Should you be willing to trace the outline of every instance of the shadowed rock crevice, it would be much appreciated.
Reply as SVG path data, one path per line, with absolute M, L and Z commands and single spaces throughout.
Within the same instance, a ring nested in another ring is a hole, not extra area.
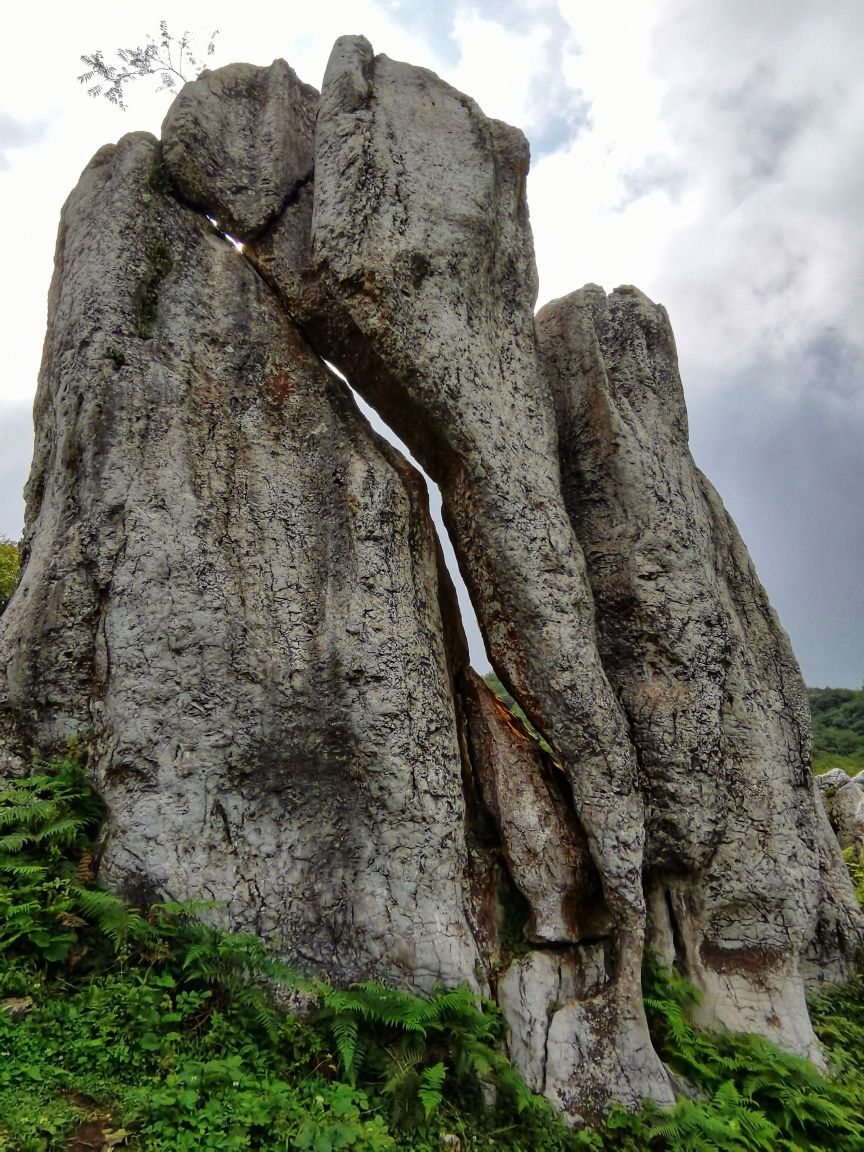
M 0 621 L 0 758 L 8 773 L 77 739 L 108 809 L 102 873 L 119 890 L 175 899 L 214 899 L 222 922 L 259 933 L 291 964 L 339 982 L 372 977 L 419 989 L 462 982 L 497 997 L 510 1030 L 510 1054 L 530 1084 L 578 1124 L 618 1102 L 673 1101 L 672 1085 L 649 1040 L 639 983 L 644 940 L 703 987 L 701 1021 L 759 1033 L 819 1060 L 804 1000 L 805 982 L 844 978 L 862 940 L 862 923 L 838 847 L 810 775 L 809 722 L 801 674 L 733 523 L 688 452 L 686 410 L 668 316 L 636 289 L 587 287 L 534 313 L 537 283 L 525 192 L 528 142 L 428 71 L 375 56 L 363 38 L 346 36 L 335 45 L 319 96 L 282 61 L 205 72 L 177 96 L 160 141 L 135 133 L 96 154 L 62 211 L 39 391 L 21 582 Z M 444 516 L 495 671 L 552 750 L 542 748 L 470 668 L 456 601 L 418 471 L 372 429 L 328 360 L 382 416 L 441 489 Z M 245 243 L 242 256 L 215 231 L 208 218 Z

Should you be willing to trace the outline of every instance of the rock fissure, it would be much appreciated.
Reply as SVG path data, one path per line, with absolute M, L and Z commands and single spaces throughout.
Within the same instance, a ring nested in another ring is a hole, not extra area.
M 804 997 L 808 981 L 844 979 L 864 937 L 854 895 L 810 769 L 808 708 L 800 671 L 734 525 L 691 457 L 674 340 L 666 311 L 633 288 L 583 288 L 534 312 L 537 280 L 525 195 L 528 142 L 428 71 L 376 56 L 365 39 L 347 36 L 335 44 L 319 95 L 282 61 L 207 71 L 180 92 L 164 121 L 161 140 L 136 132 L 97 153 L 62 210 L 39 390 L 21 581 L 0 620 L 0 766 L 9 773 L 78 739 L 108 811 L 98 867 L 107 883 L 140 898 L 213 899 L 223 924 L 261 933 L 290 964 L 339 983 L 372 978 L 428 992 L 438 981 L 494 994 L 507 1021 L 512 1061 L 574 1124 L 594 1118 L 613 1102 L 673 1101 L 673 1086 L 651 1045 L 640 994 L 644 943 L 703 988 L 699 1020 L 761 1034 L 819 1061 Z M 362 415 L 351 388 L 378 412 L 441 490 L 444 521 L 494 668 L 552 752 L 533 739 L 470 666 L 459 610 L 421 475 Z M 861 838 L 861 785 L 825 786 L 824 798 L 845 838 Z

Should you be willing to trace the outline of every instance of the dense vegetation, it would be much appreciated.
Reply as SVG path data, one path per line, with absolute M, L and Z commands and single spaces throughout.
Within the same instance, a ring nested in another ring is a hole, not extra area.
M 853 776 L 864 770 L 864 690 L 822 688 L 808 690 L 812 719 L 814 770 L 820 773 L 834 767 L 841 767 Z
M 340 990 L 297 980 L 269 959 L 260 941 L 251 936 L 223 933 L 196 918 L 192 909 L 166 903 L 138 911 L 101 889 L 94 880 L 91 842 L 102 816 L 99 803 L 72 760 L 5 784 L 0 794 L 0 1044 L 0 1149 L 29 1152 L 122 1146 L 133 1151 L 236 1149 L 380 1152 L 487 1149 L 533 1152 L 752 1149 L 864 1150 L 864 986 L 859 980 L 814 1006 L 815 1023 L 836 1065 L 831 1080 L 760 1039 L 700 1033 L 688 1022 L 687 1007 L 694 994 L 674 973 L 647 972 L 649 1018 L 659 1052 L 694 1092 L 670 1112 L 612 1113 L 602 1129 L 568 1133 L 545 1103 L 530 1096 L 501 1053 L 502 1024 L 495 1008 L 463 990 L 441 990 L 428 1000 L 370 983 Z M 285 1010 L 286 985 L 296 1009 Z
M 495 673 L 491 671 L 484 676 L 485 682 L 498 697 L 508 710 L 519 720 L 526 730 L 536 741 L 543 750 L 554 758 L 556 754 L 544 738 L 536 729 L 530 721 L 522 708 L 509 692 Z
M 15 589 L 18 579 L 20 567 L 20 562 L 18 548 L 13 542 L 0 536 L 0 614 L 2 612 Z

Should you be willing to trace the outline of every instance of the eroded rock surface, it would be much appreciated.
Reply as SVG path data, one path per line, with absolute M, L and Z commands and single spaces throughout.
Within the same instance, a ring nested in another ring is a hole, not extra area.
M 864 846 L 864 777 L 851 778 L 841 769 L 834 769 L 815 778 L 829 820 L 841 847 L 846 848 Z
M 712 487 L 692 462 L 687 443 L 687 420 L 671 328 L 664 310 L 630 287 L 607 293 L 593 285 L 546 306 L 537 317 L 538 336 L 556 405 L 565 500 L 585 555 L 597 609 L 600 656 L 628 719 L 640 755 L 646 810 L 646 884 L 663 888 L 677 943 L 677 960 L 705 988 L 702 1021 L 741 1030 L 766 1031 L 794 1051 L 818 1052 L 805 1006 L 800 961 L 814 936 L 821 907 L 833 903 L 849 923 L 848 955 L 854 954 L 856 908 L 848 883 L 831 893 L 823 888 L 820 855 L 837 850 L 823 844 L 808 770 L 809 710 L 797 663 L 734 526 Z
M 300 81 L 284 60 L 277 60 L 268 68 L 238 63 L 214 71 L 204 70 L 196 80 L 185 85 L 173 102 L 162 126 L 162 163 L 182 196 L 217 220 L 219 227 L 242 242 L 262 231 L 311 178 L 314 161 L 314 133 L 318 91 Z
M 596 1117 L 612 1100 L 672 1102 L 673 1088 L 648 1036 L 639 984 L 644 939 L 703 986 L 702 1022 L 758 1032 L 819 1060 L 803 996 L 806 982 L 844 977 L 862 939 L 861 918 L 810 768 L 809 721 L 801 674 L 732 521 L 689 455 L 683 394 L 667 314 L 636 290 L 586 288 L 533 314 L 537 281 L 525 194 L 527 141 L 429 72 L 377 56 L 360 36 L 337 40 L 319 97 L 282 62 L 205 72 L 177 96 L 158 142 L 139 133 L 97 153 L 63 211 L 37 407 L 23 580 L 0 623 L 0 754 L 7 772 L 79 738 L 110 812 L 102 870 L 115 885 L 143 896 L 216 899 L 231 926 L 259 931 L 295 964 L 339 981 L 373 976 L 427 990 L 438 979 L 492 991 L 505 1013 L 515 1065 L 575 1123 Z M 548 744 L 542 748 L 472 672 L 418 474 L 368 427 L 328 360 L 379 410 L 441 487 L 445 516 L 495 669 Z M 206 221 L 247 242 L 241 256 Z
M 638 1021 L 641 1011 L 640 974 L 644 913 L 641 873 L 644 828 L 635 749 L 594 643 L 594 607 L 583 558 L 562 498 L 552 397 L 537 360 L 533 323 L 536 277 L 524 190 L 529 153 L 522 133 L 484 116 L 474 103 L 430 73 L 377 56 L 362 37 L 337 40 L 325 75 L 316 134 L 315 194 L 311 231 L 311 262 L 329 296 L 347 316 L 347 324 L 326 331 L 333 344 L 320 350 L 351 372 L 351 351 L 361 336 L 379 368 L 356 381 L 441 486 L 445 515 L 494 666 L 529 716 L 558 752 L 601 883 L 616 937 L 617 968 L 604 993 L 614 1016 Z M 640 1046 L 650 1060 L 651 1047 L 646 1028 Z M 651 1078 L 665 1077 L 658 1060 Z
M 31 745 L 50 752 L 72 735 L 89 744 L 91 770 L 111 812 L 102 866 L 114 884 L 166 897 L 220 900 L 228 922 L 278 941 L 290 961 L 342 979 L 378 975 L 428 988 L 437 980 L 475 982 L 476 950 L 463 913 L 463 805 L 453 703 L 441 631 L 436 547 L 422 480 L 363 420 L 346 390 L 311 352 L 258 276 L 206 221 L 146 184 L 158 150 L 154 139 L 137 134 L 98 154 L 64 209 L 37 413 L 39 441 L 28 493 L 27 561 L 19 594 L 2 620 L 3 704 Z

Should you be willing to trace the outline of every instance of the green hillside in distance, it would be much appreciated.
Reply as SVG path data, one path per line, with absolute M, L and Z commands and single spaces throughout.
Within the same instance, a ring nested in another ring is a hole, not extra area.
M 864 690 L 829 688 L 809 688 L 808 693 L 812 718 L 813 750 L 813 771 L 819 774 L 839 766 L 852 777 L 864 770 Z

